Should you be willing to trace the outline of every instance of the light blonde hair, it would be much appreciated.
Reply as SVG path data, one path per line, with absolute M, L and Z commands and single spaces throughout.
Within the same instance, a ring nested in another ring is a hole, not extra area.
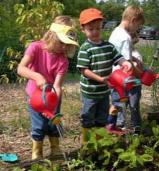
M 130 19 L 134 18 L 138 21 L 141 21 L 143 25 L 144 21 L 144 13 L 142 8 L 137 6 L 135 6 L 131 5 L 133 6 L 128 6 L 124 11 L 122 15 L 122 20 L 132 20 Z
M 50 30 L 48 30 L 44 35 L 42 39 L 45 43 L 46 46 L 44 47 L 50 52 L 54 52 L 54 51 L 55 47 L 54 49 L 56 43 L 58 43 L 60 41 L 56 33 Z M 60 24 L 69 26 L 74 28 L 75 26 L 74 22 L 71 17 L 63 15 L 61 16 L 57 16 L 54 20 L 53 22 L 57 24 Z M 76 46 L 74 45 L 72 45 L 68 44 L 67 46 L 67 50 L 66 54 L 69 58 L 70 57 L 74 56 L 76 50 Z

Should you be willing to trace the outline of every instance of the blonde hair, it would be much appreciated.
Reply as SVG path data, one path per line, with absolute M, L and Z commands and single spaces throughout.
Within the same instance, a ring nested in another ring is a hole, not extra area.
M 133 6 L 128 6 L 124 11 L 122 15 L 122 20 L 129 20 L 133 18 L 134 18 L 138 21 L 142 21 L 140 22 L 144 23 L 144 13 L 142 8 L 140 7 L 135 6 L 131 5 Z
M 74 22 L 71 17 L 67 16 L 63 16 L 65 15 L 61 16 L 57 16 L 54 20 L 53 22 L 57 24 L 63 24 L 69 26 L 74 27 Z
M 45 43 L 46 46 L 44 47 L 50 52 L 54 52 L 54 51 L 55 47 L 54 49 L 56 43 L 58 43 L 60 41 L 56 33 L 50 30 L 48 30 L 44 35 L 42 39 Z M 73 21 L 71 17 L 63 15 L 61 16 L 57 16 L 54 20 L 53 22 L 57 24 L 67 25 L 68 26 L 75 27 L 74 21 Z M 77 46 L 73 45 L 68 44 L 67 47 L 67 51 L 66 53 L 67 57 L 73 57 L 75 53 L 76 49 L 76 47 Z

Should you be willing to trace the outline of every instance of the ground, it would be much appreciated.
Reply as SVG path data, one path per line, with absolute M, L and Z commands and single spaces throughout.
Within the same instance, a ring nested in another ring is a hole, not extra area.
M 15 84 L 9 85 L 0 85 L 0 153 L 13 153 L 18 155 L 20 161 L 15 165 L 22 165 L 30 161 L 31 153 L 31 147 L 30 126 L 30 122 L 27 110 L 25 95 L 24 91 L 25 87 L 22 83 L 21 85 Z M 75 151 L 80 148 L 80 121 L 79 117 L 80 109 L 79 83 L 74 82 L 70 83 L 66 83 L 64 86 L 64 91 L 62 112 L 64 115 L 64 120 L 65 136 L 61 143 L 61 147 L 63 151 L 68 152 Z M 143 105 L 151 103 L 150 90 L 143 88 L 143 95 L 141 101 Z M 8 171 L 12 170 L 15 164 L 1 163 L 0 164 L 0 171 Z M 45 154 L 43 155 L 47 156 L 49 152 L 47 137 L 44 144 L 44 150 Z
M 28 114 L 24 90 L 24 85 L 19 85 L 1 85 L 0 88 L 0 146 L 0 153 L 12 153 L 17 154 L 20 160 L 19 164 L 29 161 L 31 156 L 31 147 L 30 126 L 30 122 Z M 61 109 L 65 115 L 64 119 L 65 135 L 64 139 L 61 142 L 61 148 L 66 152 L 73 151 L 80 148 L 79 135 L 80 126 L 79 121 L 79 107 L 80 109 L 79 102 L 79 85 L 73 82 L 71 87 L 69 82 L 64 87 L 64 98 L 63 103 L 65 107 Z M 0 171 L 5 170 L 3 171 L 8 171 L 15 165 L 6 163 L 0 163 Z M 49 154 L 48 141 L 46 137 L 44 144 L 44 155 L 46 156 Z

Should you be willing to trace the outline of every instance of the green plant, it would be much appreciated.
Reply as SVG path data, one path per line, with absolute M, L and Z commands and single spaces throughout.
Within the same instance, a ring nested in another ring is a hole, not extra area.
M 10 10 L 6 9 L 7 10 L 4 9 L 6 16 L 4 15 L 5 21 L 7 16 L 7 18 L 14 16 L 13 20 L 9 20 L 9 23 L 12 23 L 13 29 L 10 25 L 5 28 L 5 31 L 7 34 L 8 43 L 5 43 L 5 47 L 1 48 L 7 49 L 6 53 L 2 53 L 3 51 L 1 52 L 0 63 L 1 64 L 0 71 L 0 83 L 7 83 L 12 81 L 13 82 L 17 81 L 22 82 L 23 80 L 18 77 L 16 71 L 19 61 L 22 57 L 24 50 L 28 45 L 28 44 L 34 40 L 39 40 L 43 35 L 46 30 L 48 30 L 52 21 L 56 16 L 61 14 L 64 9 L 64 6 L 60 2 L 48 0 L 42 0 L 38 1 L 30 0 L 25 1 L 27 2 L 19 3 L 23 1 L 18 1 L 14 2 L 10 8 Z M 11 35 L 11 38 L 9 39 L 8 35 Z M 8 11 L 10 11 L 10 15 L 9 16 Z M 11 33 L 8 31 L 12 30 L 12 32 Z M 10 28 L 7 31 L 6 28 Z M 1 12 L 1 8 L 0 9 L 0 14 Z M 16 35 L 12 35 L 15 34 L 16 32 Z M 1 3 L 0 6 L 1 7 Z
M 32 164 L 30 169 L 27 171 L 61 171 L 60 165 L 56 164 L 53 165 L 51 161 L 46 159 L 43 161 L 42 162 L 43 164 L 36 163 Z M 18 167 L 17 167 L 12 170 L 14 171 L 23 171 L 26 169 L 22 169 Z
M 70 171 L 76 169 L 83 168 L 83 170 L 91 171 L 96 170 L 97 171 L 94 163 L 90 160 L 83 160 L 79 158 L 77 159 L 73 159 L 69 162 L 68 163 L 68 170 Z
M 111 31 L 107 31 L 103 30 L 102 35 L 104 40 L 108 41 L 109 37 L 110 37 Z
M 157 169 L 159 168 L 158 163 L 159 155 L 157 151 L 159 148 L 159 143 L 158 139 L 159 135 L 159 128 L 154 122 L 149 125 L 149 128 L 151 125 L 151 131 L 152 129 L 151 135 L 145 137 L 145 135 L 135 136 L 131 135 L 131 134 L 124 136 L 119 137 L 119 136 L 112 135 L 108 134 L 104 128 L 92 128 L 89 133 L 88 138 L 89 136 L 89 140 L 82 148 L 80 154 L 78 157 L 78 159 L 70 161 L 69 165 L 71 169 L 80 168 L 86 168 L 88 164 L 91 168 L 93 170 L 115 170 L 113 169 L 122 170 L 141 170 L 146 169 L 149 167 L 154 167 L 152 168 Z

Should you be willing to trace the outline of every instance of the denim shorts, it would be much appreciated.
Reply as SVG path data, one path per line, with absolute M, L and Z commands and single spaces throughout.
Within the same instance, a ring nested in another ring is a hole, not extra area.
M 32 129 L 31 132 L 32 138 L 36 141 L 42 141 L 46 135 L 50 136 L 51 137 L 59 137 L 59 134 L 55 125 L 50 125 L 49 123 L 49 119 L 48 119 L 41 114 L 42 113 L 37 112 L 32 108 L 30 104 L 28 104 L 28 111 L 30 115 L 31 121 L 31 125 Z M 58 112 L 59 114 L 60 110 L 61 101 L 56 111 L 57 114 Z
M 129 105 L 130 110 L 131 114 L 131 123 L 133 127 L 140 126 L 141 124 L 141 120 L 140 107 L 141 91 L 142 87 L 141 86 L 137 86 L 135 87 L 131 90 L 129 91 L 127 95 L 128 95 L 129 99 L 126 105 Z M 117 124 L 117 125 L 121 125 L 125 124 L 125 116 L 126 118 L 123 107 L 123 103 L 119 102 L 119 93 L 118 95 L 117 91 L 113 90 L 111 95 L 112 97 L 112 104 L 115 106 L 120 108 L 118 115 Z
M 107 121 L 108 114 L 109 110 L 109 93 L 107 93 L 104 98 L 98 99 L 91 99 L 86 97 L 82 95 L 82 100 L 83 106 L 81 110 L 81 121 L 82 127 L 86 128 L 95 127 L 102 127 L 106 125 Z

